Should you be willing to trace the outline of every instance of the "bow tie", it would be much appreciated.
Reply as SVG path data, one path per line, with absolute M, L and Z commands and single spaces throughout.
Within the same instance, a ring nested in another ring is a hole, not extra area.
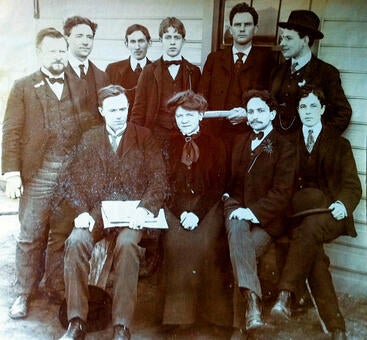
M 257 133 L 253 132 L 251 136 L 251 137 L 254 142 L 256 139 L 261 140 L 264 136 L 264 132 L 262 131 Z
M 47 77 L 50 83 L 53 84 L 58 83 L 63 84 L 64 82 L 64 78 L 61 77 L 57 78 L 51 77 Z
M 183 60 L 173 60 L 171 61 L 164 61 L 164 65 L 166 65 L 168 67 L 172 65 L 181 65 L 182 61 Z

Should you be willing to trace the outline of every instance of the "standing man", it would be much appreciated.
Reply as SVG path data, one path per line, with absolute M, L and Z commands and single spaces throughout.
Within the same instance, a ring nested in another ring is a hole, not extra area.
M 184 43 L 186 32 L 184 25 L 180 20 L 174 17 L 167 17 L 161 23 L 159 29 L 159 36 L 162 43 L 163 51 L 163 55 L 160 59 L 145 67 L 139 79 L 136 94 L 134 105 L 131 116 L 131 121 L 139 125 L 147 127 L 151 129 L 156 138 L 160 141 L 162 145 L 167 141 L 172 130 L 176 129 L 176 125 L 174 115 L 168 110 L 167 105 L 168 100 L 176 93 L 186 90 L 196 91 L 200 80 L 200 69 L 182 57 L 181 52 Z
M 301 90 L 298 109 L 302 127 L 297 133 L 295 143 L 297 148 L 296 189 L 292 202 L 294 211 L 298 217 L 294 222 L 286 261 L 279 282 L 280 293 L 276 302 L 272 309 L 271 314 L 283 319 L 289 319 L 291 315 L 291 303 L 307 278 L 320 315 L 328 330 L 332 333 L 332 339 L 346 339 L 345 330 L 345 321 L 339 309 L 337 298 L 330 273 L 328 269 L 329 260 L 323 249 L 323 244 L 330 242 L 342 235 L 357 236 L 353 219 L 353 212 L 361 197 L 361 187 L 350 143 L 322 122 L 321 118 L 326 111 L 326 100 L 321 90 L 311 86 L 306 86 Z M 323 208 L 323 213 L 316 213 Z
M 94 126 L 102 124 L 102 119 L 98 111 L 98 107 L 97 92 L 100 88 L 109 84 L 109 80 L 107 74 L 96 67 L 88 58 L 92 50 L 97 24 L 86 18 L 78 16 L 74 16 L 69 18 L 65 21 L 63 29 L 68 43 L 68 64 L 65 72 L 72 78 L 78 81 L 82 80 L 85 84 L 87 91 L 84 95 L 87 105 L 87 109 L 94 118 Z M 63 253 L 65 240 L 71 231 L 73 211 L 63 198 L 62 183 L 60 184 L 57 194 L 61 203 L 54 211 L 53 217 L 50 222 L 50 232 L 47 249 L 47 258 L 45 274 L 43 282 L 46 293 L 52 302 L 60 302 L 63 300 L 64 286 L 62 274 L 63 270 Z
M 133 217 L 129 228 L 116 228 L 117 237 L 113 255 L 115 274 L 113 289 L 112 320 L 114 328 L 113 340 L 130 340 L 129 328 L 133 318 L 137 295 L 137 289 L 140 259 L 144 256 L 144 249 L 139 244 L 144 233 L 142 226 L 148 214 L 156 215 L 163 204 L 166 182 L 164 166 L 160 151 L 149 130 L 127 122 L 128 108 L 128 101 L 123 88 L 117 85 L 111 85 L 100 89 L 99 94 L 100 113 L 105 118 L 105 126 L 100 126 L 84 134 L 69 170 L 69 178 L 67 188 L 68 196 L 76 212 L 73 230 L 67 240 L 65 247 L 65 267 L 64 274 L 66 291 L 67 311 L 69 323 L 68 329 L 61 339 L 84 339 L 88 312 L 88 278 L 90 267 L 89 262 L 95 242 L 105 236 L 101 212 L 101 201 L 106 200 L 141 200 L 135 211 L 130 212 Z
M 148 48 L 151 44 L 151 37 L 149 31 L 145 26 L 139 24 L 135 24 L 128 27 L 125 34 L 125 44 L 130 52 L 130 58 L 109 64 L 106 69 L 106 73 L 108 74 L 112 84 L 120 85 L 126 89 L 126 94 L 129 101 L 129 107 L 132 108 L 134 103 L 136 86 L 142 70 L 146 65 L 151 63 L 146 56 Z
M 249 6 L 245 3 L 239 3 L 231 9 L 229 18 L 230 22 L 230 32 L 233 38 L 233 45 L 227 49 L 213 52 L 209 55 L 203 69 L 203 73 L 200 84 L 199 91 L 208 100 L 209 110 L 233 110 L 233 114 L 227 120 L 209 121 L 205 122 L 214 135 L 221 135 L 226 145 L 231 146 L 233 140 L 236 135 L 242 133 L 248 128 L 244 122 L 245 118 L 245 113 L 242 107 L 242 98 L 243 94 L 252 89 L 267 89 L 269 82 L 269 75 L 273 65 L 273 60 L 269 50 L 254 46 L 252 41 L 258 29 L 258 14 L 254 8 Z
M 65 37 L 67 37 L 69 56 L 68 55 L 69 64 L 67 68 L 67 72 L 72 74 L 76 77 L 87 80 L 88 89 L 88 100 L 90 112 L 94 112 L 101 121 L 98 110 L 98 104 L 97 93 L 99 89 L 109 84 L 108 75 L 104 72 L 97 68 L 95 64 L 90 61 L 88 57 L 92 51 L 97 26 L 98 25 L 87 18 L 78 16 L 73 16 L 66 20 L 63 28 Z
M 331 128 L 340 134 L 347 128 L 351 118 L 352 110 L 341 85 L 341 81 L 338 70 L 331 65 L 319 59 L 311 53 L 311 48 L 315 39 L 323 39 L 323 33 L 318 30 L 320 21 L 318 17 L 314 12 L 306 10 L 296 10 L 291 12 L 287 22 L 281 22 L 278 24 L 281 29 L 280 37 L 281 41 L 280 43 L 281 51 L 286 61 L 273 70 L 271 78 L 271 92 L 281 106 L 281 108 L 275 121 L 275 127 L 280 133 L 288 135 L 293 132 L 299 130 L 302 125 L 297 111 L 299 94 L 302 87 L 306 85 L 313 85 L 319 87 L 324 92 L 326 101 L 325 112 L 322 118 L 323 124 Z
M 223 195 L 225 215 L 225 224 L 228 238 L 230 255 L 235 282 L 234 299 L 234 330 L 233 339 L 245 338 L 244 331 L 258 328 L 264 326 L 261 304 L 261 288 L 257 272 L 257 260 L 267 249 L 273 238 L 282 235 L 285 230 L 285 218 L 290 201 L 293 187 L 295 168 L 295 153 L 291 144 L 283 137 L 273 129 L 272 122 L 276 115 L 276 106 L 275 102 L 267 91 L 252 90 L 248 92 L 244 102 L 247 113 L 247 123 L 253 131 L 238 136 L 233 147 L 232 162 L 232 174 L 227 194 Z M 244 309 L 244 315 L 240 314 Z
M 83 130 L 87 130 L 93 123 L 93 117 L 86 112 L 82 112 L 82 99 L 85 98 L 86 90 L 83 82 L 72 77 L 64 71 L 67 64 L 67 43 L 62 33 L 52 28 L 46 28 L 39 32 L 36 39 L 37 54 L 41 64 L 41 69 L 30 75 L 15 82 L 9 96 L 3 127 L 2 158 L 2 171 L 6 179 L 6 191 L 9 197 L 15 198 L 20 197 L 19 217 L 21 229 L 17 240 L 16 255 L 16 272 L 17 278 L 16 287 L 18 295 L 9 312 L 10 318 L 22 318 L 27 316 L 30 298 L 37 287 L 43 272 L 43 256 L 46 246 L 48 231 L 48 224 L 51 213 L 51 206 L 58 177 L 65 166 L 70 152 L 74 145 L 78 142 Z

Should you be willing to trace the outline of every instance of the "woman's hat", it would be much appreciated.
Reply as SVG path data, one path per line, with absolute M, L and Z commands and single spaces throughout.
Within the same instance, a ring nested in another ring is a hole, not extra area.
M 315 39 L 321 39 L 324 37 L 323 33 L 318 30 L 320 22 L 319 18 L 314 12 L 307 10 L 293 10 L 290 14 L 287 22 L 279 22 L 278 25 L 279 27 L 289 29 L 293 29 L 297 31 L 300 30 L 305 32 L 309 35 Z

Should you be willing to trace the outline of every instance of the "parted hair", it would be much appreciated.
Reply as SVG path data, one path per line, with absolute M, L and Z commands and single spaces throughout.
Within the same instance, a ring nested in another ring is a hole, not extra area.
M 64 39 L 66 42 L 66 40 L 63 34 L 54 28 L 52 27 L 47 27 L 49 28 L 45 28 L 39 31 L 36 37 L 36 47 L 39 48 L 43 41 L 45 37 L 49 37 L 57 39 Z
M 243 103 L 244 107 L 246 107 L 249 101 L 253 98 L 259 98 L 265 102 L 268 106 L 271 111 L 275 110 L 276 111 L 277 111 L 278 105 L 276 101 L 269 91 L 265 90 L 251 90 L 247 92 L 246 92 L 243 97 Z
M 184 91 L 178 93 L 171 97 L 167 103 L 167 107 L 169 111 L 174 113 L 178 107 L 182 106 L 181 107 L 187 110 L 193 110 L 203 112 L 206 110 L 208 105 L 206 99 L 202 96 L 193 92 L 192 90 L 188 90 Z
M 77 16 L 73 16 L 68 18 L 67 18 L 64 24 L 63 28 L 65 36 L 70 36 L 72 28 L 78 25 L 84 24 L 89 26 L 93 32 L 93 36 L 95 36 L 95 34 L 98 24 L 85 17 Z
M 133 24 L 126 29 L 125 36 L 125 42 L 127 45 L 128 41 L 128 36 L 136 31 L 140 31 L 143 33 L 149 43 L 151 41 L 151 37 L 149 32 L 147 28 L 145 26 L 138 24 Z
M 232 25 L 234 16 L 238 13 L 249 13 L 253 18 L 254 25 L 257 25 L 258 23 L 258 14 L 254 7 L 249 6 L 247 3 L 243 2 L 236 5 L 231 9 L 229 17 L 230 23 L 230 25 Z
M 322 106 L 326 105 L 326 101 L 324 93 L 322 89 L 313 85 L 306 85 L 300 88 L 298 102 L 303 98 L 307 97 L 308 95 L 312 93 L 313 94 L 319 99 L 320 103 Z
M 163 19 L 159 27 L 159 37 L 162 38 L 164 33 L 166 33 L 167 32 L 169 27 L 173 27 L 184 39 L 186 35 L 186 30 L 182 21 L 175 17 L 168 17 L 164 19 Z
M 127 95 L 126 94 L 126 89 L 119 85 L 108 85 L 108 86 L 101 88 L 98 92 L 98 103 L 101 108 L 103 105 L 103 101 L 107 98 L 117 96 L 121 94 Z

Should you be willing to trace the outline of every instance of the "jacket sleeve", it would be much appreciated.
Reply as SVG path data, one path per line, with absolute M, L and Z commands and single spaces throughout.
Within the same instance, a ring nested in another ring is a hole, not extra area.
M 206 62 L 205 62 L 202 75 L 200 81 L 198 89 L 198 93 L 202 94 L 208 101 L 209 98 L 211 81 L 213 68 L 214 60 L 214 54 L 210 53 L 207 58 Z
M 2 153 L 2 173 L 13 171 L 21 171 L 21 151 L 24 134 L 25 107 L 24 88 L 21 82 L 16 81 L 11 90 L 8 100 L 5 114 L 3 124 Z

